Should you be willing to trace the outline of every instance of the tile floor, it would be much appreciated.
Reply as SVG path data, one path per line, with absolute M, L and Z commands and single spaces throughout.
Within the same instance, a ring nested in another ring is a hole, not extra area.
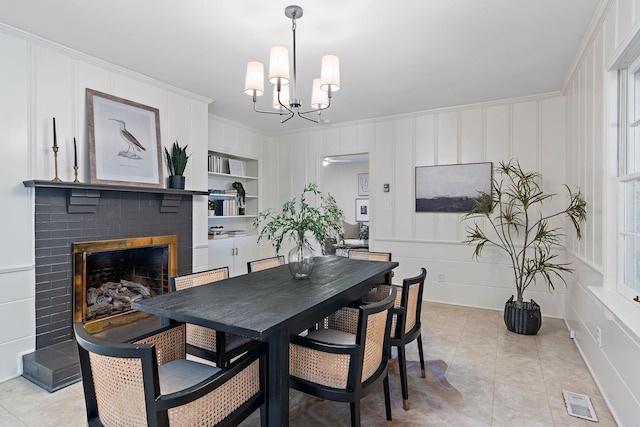
M 390 373 L 394 426 L 594 426 L 612 426 L 616 425 L 567 331 L 564 320 L 544 318 L 542 328 L 537 336 L 521 336 L 505 331 L 501 312 L 426 302 L 423 308 L 423 339 L 427 362 L 427 380 L 420 378 L 417 362 L 409 363 L 411 411 L 402 410 L 396 362 L 391 363 Z M 83 393 L 80 382 L 51 394 L 20 377 L 0 383 L 0 426 L 85 426 Z M 291 391 L 291 426 L 327 425 L 334 426 L 349 424 L 349 405 L 319 400 Z M 562 396 L 563 389 L 589 395 L 599 419 L 598 424 L 567 415 Z M 382 391 L 367 397 L 363 402 L 363 426 L 385 425 Z M 411 343 L 407 348 L 410 360 L 417 360 L 417 346 Z M 248 427 L 260 424 L 257 413 L 241 425 Z

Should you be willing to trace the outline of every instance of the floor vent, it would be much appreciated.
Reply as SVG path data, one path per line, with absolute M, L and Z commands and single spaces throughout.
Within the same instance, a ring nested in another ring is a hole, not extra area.
M 563 394 L 567 409 L 569 415 L 596 422 L 598 422 L 598 420 L 591 402 L 590 398 L 586 395 L 563 390 Z

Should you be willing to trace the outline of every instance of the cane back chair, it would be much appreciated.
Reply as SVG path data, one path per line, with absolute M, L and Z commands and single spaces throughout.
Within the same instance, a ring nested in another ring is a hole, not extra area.
M 324 327 L 311 332 L 306 336 L 297 336 L 292 338 L 290 346 L 290 386 L 295 389 L 325 399 L 350 403 L 351 426 L 361 426 L 360 400 L 383 382 L 387 422 L 390 426 L 392 421 L 388 378 L 389 340 L 393 305 L 396 297 L 396 289 L 391 287 L 389 296 L 382 301 L 342 310 L 329 316 Z
M 250 261 L 247 262 L 247 268 L 249 273 L 267 269 L 283 265 L 284 263 L 284 256 L 280 255 L 281 256 L 277 256 Z
M 198 325 L 186 324 L 187 338 L 187 353 L 215 362 L 217 366 L 222 367 L 229 363 L 231 359 L 243 353 L 257 343 L 247 338 L 226 334 L 222 332 L 200 326 Z M 228 267 L 223 267 L 201 272 L 176 276 L 172 277 L 170 281 L 172 291 L 179 291 L 192 287 L 199 286 L 229 278 L 229 271 Z
M 403 400 L 403 407 L 406 411 L 410 408 L 407 379 L 405 345 L 416 340 L 418 349 L 421 372 L 421 376 L 425 379 L 425 371 L 423 345 L 421 335 L 421 312 L 424 283 L 427 276 L 426 268 L 421 268 L 421 273 L 417 276 L 404 279 L 402 287 L 397 292 L 391 329 L 391 346 L 397 348 Z M 398 286 L 380 285 L 373 292 L 365 295 L 364 302 L 370 302 L 379 301 L 389 294 L 389 288 Z
M 185 343 L 186 329 L 184 324 L 176 324 L 156 331 L 131 343 L 114 343 L 98 339 L 87 332 L 81 323 L 75 323 L 74 329 L 78 347 L 87 416 L 88 426 L 132 427 L 141 426 L 235 426 L 260 407 L 262 425 L 266 424 L 265 385 L 265 355 L 263 346 L 257 346 L 224 368 L 220 368 L 186 359 Z

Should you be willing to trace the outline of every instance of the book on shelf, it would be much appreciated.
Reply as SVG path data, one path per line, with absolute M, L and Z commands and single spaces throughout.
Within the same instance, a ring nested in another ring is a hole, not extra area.
M 235 189 L 227 189 L 223 191 L 225 192 L 223 193 L 228 194 L 236 194 L 239 192 Z
M 244 230 L 230 230 L 226 232 L 227 235 L 237 237 L 242 236 L 246 236 L 249 234 Z
M 225 190 L 221 189 L 210 189 L 209 192 L 211 194 L 225 194 Z
M 229 159 L 217 155 L 209 154 L 208 157 L 208 170 L 209 172 L 225 174 L 229 174 Z
M 231 237 L 227 234 L 209 234 L 209 239 L 216 240 L 228 238 Z

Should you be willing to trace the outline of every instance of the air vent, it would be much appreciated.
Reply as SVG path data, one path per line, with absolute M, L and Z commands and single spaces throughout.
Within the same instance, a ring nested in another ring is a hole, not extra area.
M 598 420 L 591 402 L 589 396 L 572 392 L 563 389 L 563 394 L 567 409 L 569 415 L 580 418 L 592 421 L 597 422 Z

